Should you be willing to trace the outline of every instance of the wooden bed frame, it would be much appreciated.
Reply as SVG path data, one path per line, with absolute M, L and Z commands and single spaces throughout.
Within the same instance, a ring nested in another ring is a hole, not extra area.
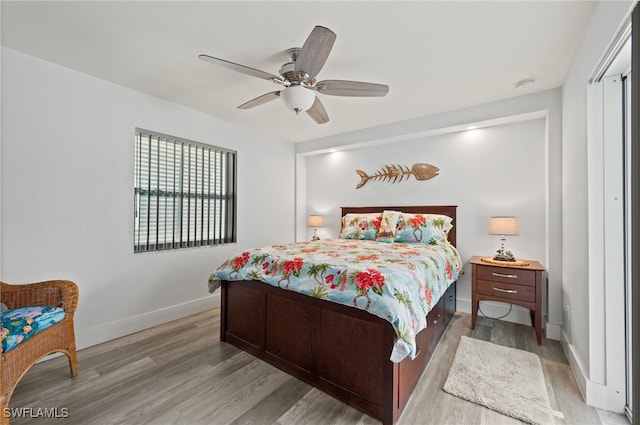
M 427 316 L 428 327 L 417 335 L 417 357 L 413 360 L 408 358 L 397 364 L 389 360 L 396 335 L 390 323 L 365 311 L 274 287 L 258 281 L 221 281 L 221 340 L 228 342 L 379 420 L 385 425 L 396 424 L 435 348 L 456 310 L 456 286 L 455 281 Z M 449 239 L 455 246 L 456 240 L 455 226 L 456 206 L 408 206 L 378 207 L 342 207 L 342 216 L 349 213 L 381 212 L 385 209 L 414 213 L 428 213 L 443 214 L 452 217 L 454 226 L 449 233 Z M 376 351 L 369 347 L 380 347 Z

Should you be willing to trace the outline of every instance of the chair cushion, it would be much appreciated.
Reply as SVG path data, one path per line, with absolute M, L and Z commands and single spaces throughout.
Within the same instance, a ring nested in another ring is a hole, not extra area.
M 63 308 L 59 307 L 45 306 L 32 306 L 28 307 L 7 310 L 1 313 L 1 318 L 0 339 L 2 343 L 2 351 L 7 352 L 19 344 L 27 339 L 64 319 L 66 313 Z

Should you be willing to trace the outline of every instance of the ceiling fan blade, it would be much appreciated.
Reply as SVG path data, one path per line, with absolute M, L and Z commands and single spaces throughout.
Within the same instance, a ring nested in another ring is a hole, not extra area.
M 294 68 L 296 72 L 304 72 L 313 78 L 317 75 L 324 65 L 332 48 L 336 38 L 336 34 L 329 29 L 321 26 L 315 26 L 297 55 Z
M 380 97 L 385 96 L 388 92 L 389 88 L 387 85 L 355 81 L 339 80 L 326 80 L 316 83 L 317 92 L 328 95 L 361 97 Z
M 197 57 L 201 60 L 208 63 L 220 66 L 252 76 L 271 81 L 278 83 L 282 83 L 283 79 L 279 76 L 262 71 L 257 69 L 242 65 L 222 59 L 203 54 L 202 54 Z
M 315 121 L 319 124 L 323 124 L 329 121 L 328 115 L 323 105 L 318 97 L 316 96 L 315 100 L 311 108 L 306 111 L 309 116 Z
M 276 99 L 280 96 L 280 91 L 275 91 L 260 96 L 242 104 L 237 107 L 239 109 L 249 109 L 263 104 Z

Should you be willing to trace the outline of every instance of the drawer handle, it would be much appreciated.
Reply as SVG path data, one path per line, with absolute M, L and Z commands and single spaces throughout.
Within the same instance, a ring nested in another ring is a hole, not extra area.
M 511 278 L 515 278 L 519 277 L 517 275 L 509 274 L 504 274 L 492 272 L 492 275 L 498 277 Z
M 437 324 L 441 316 L 441 314 L 437 314 L 436 318 L 433 321 L 434 324 Z
M 416 347 L 416 351 L 415 358 L 416 358 L 421 354 L 421 350 L 422 351 L 420 346 L 418 346 Z
M 517 290 L 507 290 L 499 288 L 493 287 L 493 290 L 506 293 L 515 294 L 517 293 Z

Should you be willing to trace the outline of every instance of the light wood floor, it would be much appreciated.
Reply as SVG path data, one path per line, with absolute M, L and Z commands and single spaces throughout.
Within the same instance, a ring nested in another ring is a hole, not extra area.
M 79 351 L 79 376 L 68 378 L 68 362 L 64 356 L 38 364 L 27 374 L 16 389 L 10 407 L 68 409 L 68 418 L 14 418 L 11 424 L 89 424 L 147 424 L 154 425 L 177 424 L 240 424 L 313 425 L 328 424 L 380 425 L 377 421 L 226 343 L 219 342 L 219 308 L 208 311 L 125 337 Z M 563 418 L 555 418 L 555 424 L 600 424 L 621 419 L 616 415 L 607 416 L 584 404 L 560 344 L 556 341 L 544 339 L 542 347 L 536 346 L 533 328 L 480 317 L 475 331 L 470 330 L 470 315 L 457 313 L 445 334 L 400 420 L 399 425 L 437 424 L 520 424 L 520 422 L 442 392 L 443 387 L 461 334 L 533 352 L 540 356 L 553 410 L 563 413 Z

